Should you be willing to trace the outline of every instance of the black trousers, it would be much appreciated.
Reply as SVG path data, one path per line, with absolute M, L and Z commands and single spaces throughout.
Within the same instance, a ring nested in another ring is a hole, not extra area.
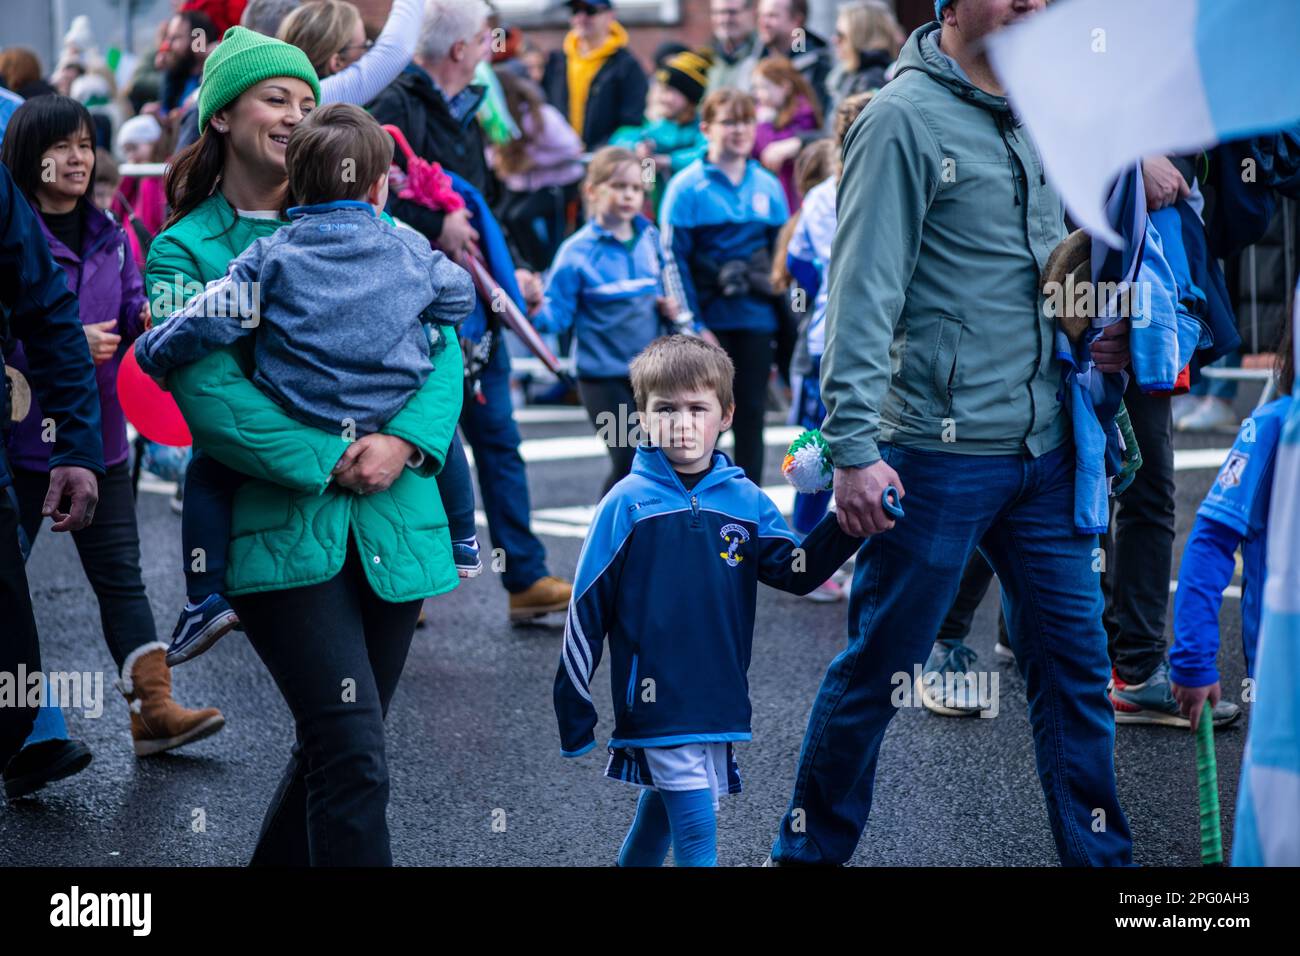
M 30 675 L 41 670 L 38 636 L 19 537 L 20 521 L 18 509 L 4 477 L 6 470 L 3 448 L 0 448 L 0 504 L 0 672 L 14 682 L 15 700 L 0 702 L 0 771 L 21 748 L 31 731 L 37 709 L 27 706 L 27 682 L 17 680 L 20 670 Z
M 772 334 L 737 331 L 714 331 L 718 342 L 731 358 L 735 367 L 734 389 L 736 408 L 732 429 L 735 437 L 734 460 L 750 480 L 761 486 L 764 458 L 763 429 L 768 387 L 773 359 L 773 338 Z
M 251 865 L 386 866 L 392 863 L 386 815 L 390 780 L 386 763 L 384 718 L 403 669 L 422 601 L 391 603 L 378 598 L 370 586 L 352 541 L 344 565 L 336 577 L 318 585 L 230 597 L 253 647 L 273 677 L 294 718 L 296 742 L 266 814 Z
M 1124 397 L 1143 462 L 1130 486 L 1116 501 L 1108 537 L 1103 543 L 1107 555 L 1102 581 L 1106 604 L 1104 620 L 1112 663 L 1122 681 L 1139 684 L 1152 674 L 1166 652 L 1165 628 L 1175 533 L 1175 488 L 1173 435 L 1170 398 L 1142 394 L 1135 381 L 1131 381 Z
M 105 640 L 119 671 L 128 655 L 142 645 L 158 640 L 154 619 L 142 579 L 139 538 L 129 464 L 125 462 L 109 468 L 99 482 L 99 500 L 92 524 L 71 534 L 84 571 L 97 598 Z M 21 522 L 30 542 L 34 542 L 43 522 L 41 508 L 48 486 L 48 473 L 14 468 L 13 475 L 21 511 Z
M 602 498 L 617 482 L 630 473 L 635 456 L 637 437 L 632 422 L 636 408 L 633 390 L 629 379 L 624 378 L 588 378 L 578 380 L 579 393 L 594 428 L 606 444 L 611 464 L 601 492 Z

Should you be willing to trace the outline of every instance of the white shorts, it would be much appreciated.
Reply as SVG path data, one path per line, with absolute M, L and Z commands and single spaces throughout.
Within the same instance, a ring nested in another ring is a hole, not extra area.
M 606 775 L 643 787 L 668 791 L 710 790 L 716 810 L 720 794 L 741 792 L 740 781 L 731 744 L 727 742 L 705 742 L 666 747 L 637 748 L 633 747 L 610 748 L 611 757 Z

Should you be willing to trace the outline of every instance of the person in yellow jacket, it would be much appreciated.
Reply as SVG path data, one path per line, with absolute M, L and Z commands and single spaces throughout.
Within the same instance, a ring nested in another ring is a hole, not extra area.
M 639 125 L 648 87 L 645 71 L 628 48 L 628 32 L 615 20 L 610 0 L 569 0 L 572 28 L 565 38 L 561 50 L 552 52 L 547 62 L 543 84 L 548 101 L 565 115 L 588 149 L 593 150 L 605 144 L 614 131 L 625 125 Z

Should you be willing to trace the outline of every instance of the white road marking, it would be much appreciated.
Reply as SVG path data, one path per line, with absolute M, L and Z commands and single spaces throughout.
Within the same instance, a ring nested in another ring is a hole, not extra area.
M 588 423 L 588 416 L 585 408 L 569 406 L 530 406 L 515 409 L 514 414 L 515 420 L 520 424 L 547 424 L 577 422 Z

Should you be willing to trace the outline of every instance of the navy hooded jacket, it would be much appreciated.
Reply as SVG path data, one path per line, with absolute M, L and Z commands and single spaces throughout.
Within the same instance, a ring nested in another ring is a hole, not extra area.
M 77 298 L 68 288 L 63 269 L 55 262 L 34 212 L 15 184 L 6 166 L 0 163 L 0 375 L 4 366 L 2 354 L 10 336 L 21 341 L 28 361 L 30 386 L 45 415 L 54 421 L 54 445 L 49 462 L 50 467 L 75 466 L 87 468 L 102 476 L 104 471 L 99 394 L 93 366 L 79 314 Z M 12 482 L 4 458 L 0 453 L 0 490 Z
M 638 447 L 631 474 L 615 485 L 600 503 L 580 555 L 553 693 L 564 756 L 578 756 L 595 746 L 596 713 L 590 684 L 608 638 L 615 726 L 610 746 L 665 747 L 696 742 L 749 740 L 751 715 L 747 678 L 759 581 L 796 594 L 807 594 L 826 580 L 863 542 L 843 532 L 831 513 L 801 542 L 789 528 L 774 503 L 723 454 L 715 450 L 711 470 L 688 492 L 661 449 L 646 445 Z

